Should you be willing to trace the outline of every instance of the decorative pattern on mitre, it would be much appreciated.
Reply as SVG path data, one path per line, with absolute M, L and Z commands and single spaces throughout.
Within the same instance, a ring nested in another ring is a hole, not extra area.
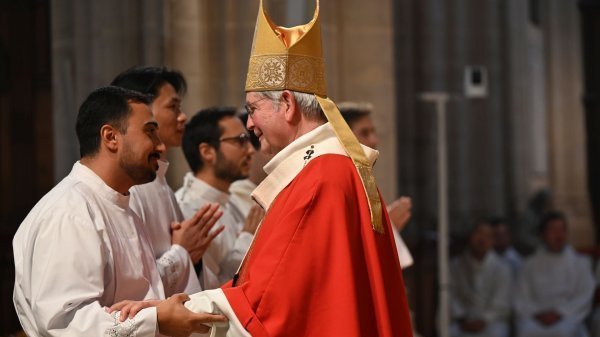
M 323 59 L 303 55 L 285 54 L 277 55 L 254 55 L 250 57 L 248 73 L 246 83 L 246 91 L 256 91 L 289 90 L 326 96 L 325 74 L 325 69 Z

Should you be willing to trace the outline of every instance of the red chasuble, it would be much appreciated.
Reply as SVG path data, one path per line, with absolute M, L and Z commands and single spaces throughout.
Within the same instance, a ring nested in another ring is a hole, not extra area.
M 376 233 L 371 226 L 369 209 L 363 186 L 350 158 L 336 154 L 325 154 L 309 161 L 292 182 L 279 193 L 269 209 L 246 258 L 235 286 L 228 282 L 222 289 L 241 324 L 254 336 L 338 336 L 342 337 L 363 336 L 412 336 L 407 303 L 399 261 L 387 212 L 384 211 L 385 234 Z

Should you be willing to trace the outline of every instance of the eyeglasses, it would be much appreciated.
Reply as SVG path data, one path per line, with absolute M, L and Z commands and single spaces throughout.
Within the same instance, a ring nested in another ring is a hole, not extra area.
M 237 142 L 237 144 L 241 147 L 243 147 L 250 142 L 250 135 L 247 133 L 243 133 L 237 136 L 220 138 L 219 140 L 220 142 L 227 141 L 232 141 Z
M 257 108 L 254 105 L 259 102 L 263 100 L 267 99 L 269 98 L 265 96 L 261 98 L 256 100 L 253 102 L 249 103 L 244 106 L 249 117 L 252 117 L 254 113 Z

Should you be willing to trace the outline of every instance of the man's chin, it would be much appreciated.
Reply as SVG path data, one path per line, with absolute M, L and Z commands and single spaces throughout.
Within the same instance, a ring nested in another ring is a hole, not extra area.
M 153 181 L 156 179 L 156 172 L 154 171 L 148 171 L 148 172 L 146 175 L 137 177 L 134 179 L 135 185 L 140 185 L 152 182 Z

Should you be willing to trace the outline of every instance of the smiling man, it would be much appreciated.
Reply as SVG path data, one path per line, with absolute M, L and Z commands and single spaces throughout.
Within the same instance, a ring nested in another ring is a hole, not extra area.
M 221 107 L 201 110 L 186 125 L 183 140 L 183 148 L 186 159 L 192 171 L 186 174 L 181 188 L 175 193 L 184 216 L 191 216 L 205 203 L 218 203 L 224 213 L 218 223 L 226 228 L 209 246 L 203 258 L 203 289 L 214 289 L 231 279 L 237 270 L 252 240 L 259 218 L 250 215 L 247 222 L 242 212 L 232 203 L 229 188 L 234 181 L 247 178 L 254 150 L 250 142 L 249 136 L 240 119 L 235 116 L 236 108 Z
M 92 92 L 82 104 L 77 118 L 76 129 L 80 147 L 81 160 L 74 164 L 71 173 L 41 199 L 21 224 L 13 240 L 15 271 L 14 303 L 21 323 L 28 336 L 157 336 L 157 325 L 171 310 L 164 307 L 174 300 L 163 302 L 159 307 L 142 311 L 135 320 L 119 322 L 117 314 L 111 315 L 103 308 L 125 299 L 141 299 L 164 298 L 163 285 L 157 269 L 148 235 L 140 219 L 129 207 L 129 190 L 133 185 L 151 182 L 156 176 L 160 155 L 165 149 L 157 133 L 158 125 L 148 105 L 149 97 L 136 92 L 114 87 L 105 87 Z M 196 316 L 196 321 L 212 321 L 221 317 Z M 206 213 L 207 221 L 214 223 L 216 217 Z

